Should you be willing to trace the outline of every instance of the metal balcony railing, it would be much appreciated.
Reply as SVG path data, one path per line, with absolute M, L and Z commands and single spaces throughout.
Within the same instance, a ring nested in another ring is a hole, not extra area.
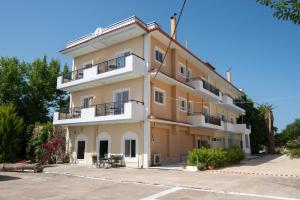
M 59 114 L 58 118 L 59 120 L 68 119 L 80 118 L 81 116 L 81 107 L 74 107 L 70 108 L 62 108 L 59 110 Z
M 188 115 L 203 115 L 205 119 L 205 123 L 207 123 L 215 125 L 221 126 L 221 120 L 222 122 L 221 118 L 207 114 L 206 114 L 202 112 L 194 112 L 192 113 L 188 113 Z
M 97 73 L 99 74 L 114 70 L 122 68 L 126 66 L 126 57 L 133 55 L 134 56 L 140 59 L 144 60 L 145 59 L 133 53 L 130 53 L 130 54 L 118 57 L 99 63 L 93 65 L 91 64 L 84 67 L 67 73 L 63 73 L 62 76 L 62 83 L 65 83 L 81 79 L 83 78 L 84 70 L 93 67 L 97 67 Z
M 218 117 L 210 115 L 205 114 L 204 117 L 205 115 L 205 123 L 208 123 L 216 125 L 221 126 L 221 119 Z
M 81 109 L 95 107 L 95 116 L 99 116 L 116 115 L 124 114 L 124 107 L 125 103 L 129 102 L 133 102 L 144 105 L 144 102 L 136 100 L 129 100 L 127 101 L 121 101 L 105 103 L 102 104 L 90 105 L 87 107 L 82 107 L 62 108 L 59 109 L 59 120 L 67 119 L 71 119 L 80 118 L 81 116 Z
M 122 101 L 112 102 L 100 104 L 95 105 L 96 108 L 95 111 L 96 112 L 95 115 L 98 116 L 117 115 L 124 114 L 124 104 L 128 102 L 132 102 L 144 104 L 143 102 L 136 100 L 130 100 L 126 101 Z
M 203 88 L 218 96 L 219 96 L 219 94 L 220 90 L 214 86 L 209 83 L 205 80 L 200 77 L 194 77 L 196 78 L 192 78 L 192 80 L 201 80 L 203 83 Z

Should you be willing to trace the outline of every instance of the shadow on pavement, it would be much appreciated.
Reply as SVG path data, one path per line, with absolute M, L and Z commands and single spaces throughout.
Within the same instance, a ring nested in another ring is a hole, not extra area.
M 22 178 L 12 176 L 0 175 L 0 183 L 1 181 L 5 181 L 14 180 L 20 179 Z
M 266 154 L 264 155 L 254 159 L 242 161 L 240 165 L 247 166 L 255 166 L 260 165 L 266 163 L 277 163 L 277 161 L 271 161 L 274 160 L 284 155 L 280 154 Z

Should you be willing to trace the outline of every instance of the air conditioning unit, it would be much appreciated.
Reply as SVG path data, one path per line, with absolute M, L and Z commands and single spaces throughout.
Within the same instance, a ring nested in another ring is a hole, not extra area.
M 153 165 L 156 166 L 161 165 L 161 154 L 154 154 L 153 157 Z

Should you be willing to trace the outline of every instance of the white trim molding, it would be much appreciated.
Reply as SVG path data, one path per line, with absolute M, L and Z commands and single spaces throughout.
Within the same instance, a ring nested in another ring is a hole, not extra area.
M 183 112 L 187 112 L 187 99 L 183 97 L 179 96 L 179 102 L 178 100 L 179 105 L 178 103 L 179 109 L 179 111 Z M 182 107 L 181 106 L 181 102 L 184 102 L 184 104 L 186 106 Z
M 165 106 L 166 102 L 165 101 L 166 91 L 160 88 L 156 87 L 154 87 L 154 95 L 153 93 L 154 99 L 154 103 L 162 106 Z M 156 91 L 159 92 L 163 93 L 163 103 L 157 102 L 155 97 L 155 93 Z
M 139 149 L 138 148 L 139 145 L 138 136 L 137 134 L 131 131 L 129 131 L 125 132 L 122 136 L 121 145 L 121 150 L 124 156 L 125 162 L 138 162 L 138 153 Z M 125 157 L 125 140 L 135 140 L 136 142 L 136 153 L 135 157 Z
M 76 164 L 86 164 L 87 160 L 87 153 L 88 139 L 86 135 L 82 133 L 80 133 L 77 137 L 76 135 L 75 143 L 75 147 L 74 151 L 75 149 L 74 156 L 74 160 Z M 85 141 L 85 146 L 84 159 L 77 159 L 78 146 L 78 142 L 81 141 Z

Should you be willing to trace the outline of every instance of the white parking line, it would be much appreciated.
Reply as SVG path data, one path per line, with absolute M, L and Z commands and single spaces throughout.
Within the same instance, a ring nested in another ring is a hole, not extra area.
M 154 200 L 160 198 L 158 197 L 162 197 L 174 192 L 175 192 L 182 189 L 181 187 L 173 187 L 169 189 L 158 193 L 147 197 L 142 199 L 143 200 Z
M 181 187 L 182 189 L 198 191 L 203 192 L 213 193 L 220 194 L 232 195 L 241 196 L 253 197 L 264 198 L 270 199 L 283 200 L 300 200 L 300 199 L 295 198 L 283 197 L 277 196 L 265 195 L 259 194 L 247 193 L 237 192 L 233 192 L 218 190 L 205 189 L 195 188 L 191 188 Z
M 43 172 L 49 174 L 63 175 L 81 178 L 84 178 L 97 180 L 108 181 L 117 183 L 134 184 L 144 185 L 151 186 L 167 187 L 171 189 L 169 189 L 142 199 L 145 200 L 153 200 L 160 197 L 173 193 L 180 190 L 192 190 L 201 192 L 205 192 L 219 194 L 232 195 L 241 196 L 252 197 L 263 198 L 281 200 L 300 200 L 299 198 L 295 198 L 276 196 L 259 194 L 249 193 L 238 192 L 234 192 L 219 190 L 207 189 L 203 187 L 199 186 L 199 187 L 180 186 L 175 186 L 162 184 L 158 184 L 142 182 L 131 181 L 125 180 L 121 180 L 119 181 L 107 178 L 96 177 L 80 175 L 68 173 L 52 172 Z

